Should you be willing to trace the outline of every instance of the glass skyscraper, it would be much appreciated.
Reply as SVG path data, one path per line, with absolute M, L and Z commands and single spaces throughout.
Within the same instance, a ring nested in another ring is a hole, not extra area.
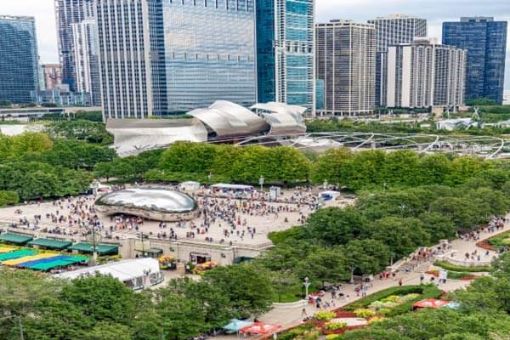
M 503 102 L 503 97 L 506 51 L 507 27 L 507 22 L 501 21 L 494 21 L 494 19 L 489 17 L 474 17 L 470 18 L 461 18 L 460 22 L 447 22 L 443 23 L 443 44 L 455 46 L 464 49 L 468 50 L 467 65 L 466 96 L 466 100 L 485 98 L 491 99 L 500 104 Z
M 255 31 L 255 15 L 254 0 L 158 0 L 149 2 L 149 13 L 153 78 L 154 114 L 160 115 L 186 112 L 201 107 L 207 107 L 217 100 L 227 100 L 245 106 L 253 105 L 256 101 Z
M 39 86 L 39 74 L 37 44 L 35 28 L 35 21 L 33 17 L 24 17 L 0 16 L 0 100 L 5 100 L 15 103 L 32 103 L 31 92 L 37 90 Z
M 257 68 L 258 102 L 265 102 L 275 101 L 305 106 L 314 111 L 315 107 L 314 47 L 314 17 L 315 7 L 314 0 L 257 0 Z
M 75 57 L 76 55 L 75 48 L 78 48 L 76 39 L 73 39 L 73 32 L 72 25 L 79 23 L 86 19 L 94 16 L 94 4 L 95 0 L 55 0 L 55 7 L 58 36 L 58 43 L 60 59 L 63 69 L 63 83 L 68 85 L 71 91 L 78 91 L 77 74 Z

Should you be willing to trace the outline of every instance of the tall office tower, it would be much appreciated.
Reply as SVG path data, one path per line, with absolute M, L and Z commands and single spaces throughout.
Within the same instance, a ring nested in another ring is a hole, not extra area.
M 258 101 L 263 102 L 276 101 L 296 105 L 307 106 L 313 113 L 315 108 L 314 42 L 314 24 L 315 0 L 258 0 L 256 5 L 257 23 L 257 67 Z
M 95 106 L 101 106 L 101 95 L 99 69 L 98 43 L 96 19 L 88 18 L 79 23 L 71 24 L 74 50 L 73 55 L 76 92 L 85 93 L 90 97 L 90 102 Z
M 0 100 L 9 101 L 13 103 L 28 103 L 32 102 L 31 91 L 36 91 L 39 87 L 39 67 L 38 60 L 37 41 L 35 27 L 35 19 L 31 17 L 0 16 Z
M 443 23 L 443 44 L 455 46 L 464 49 L 468 50 L 466 96 L 466 100 L 470 100 L 482 98 L 492 99 L 500 105 L 503 101 L 504 81 L 507 39 L 507 22 L 503 21 L 496 21 L 491 17 L 471 17 L 467 18 L 461 18 L 459 22 L 447 22 Z
M 376 105 L 380 107 L 386 106 L 385 100 L 386 96 L 385 90 L 386 62 L 385 58 L 388 47 L 392 45 L 409 44 L 417 37 L 427 37 L 427 20 L 398 14 L 387 17 L 379 17 L 373 20 L 369 20 L 368 22 L 375 25 L 377 36 L 376 84 Z
M 111 118 L 146 118 L 153 114 L 153 107 L 149 29 L 147 0 L 97 0 L 97 16 L 100 68 L 103 114 L 104 119 Z
M 41 90 L 52 90 L 57 88 L 62 85 L 62 66 L 59 64 L 42 64 L 42 69 L 44 84 L 44 88 Z
M 68 85 L 71 91 L 77 91 L 75 63 L 74 59 L 75 53 L 72 24 L 77 23 L 94 16 L 94 0 L 55 0 L 55 6 L 57 26 L 59 54 L 60 56 L 60 62 L 63 68 L 63 83 Z
M 410 45 L 389 46 L 387 54 L 387 107 L 421 108 L 436 107 L 454 108 L 464 105 L 465 77 L 466 67 L 466 51 L 452 46 L 440 45 L 432 39 L 418 39 Z
M 375 109 L 375 87 L 376 37 L 375 27 L 371 24 L 360 24 L 349 21 L 333 20 L 328 23 L 321 23 L 316 25 L 316 76 L 318 80 L 324 81 L 324 106 L 323 113 L 334 115 L 349 115 L 369 113 Z
M 256 103 L 255 23 L 255 0 L 206 0 L 184 1 L 155 0 L 149 2 L 149 14 L 152 66 L 153 73 L 152 78 L 154 101 L 154 115 L 185 113 L 197 108 L 207 107 L 217 100 L 228 100 L 247 107 Z

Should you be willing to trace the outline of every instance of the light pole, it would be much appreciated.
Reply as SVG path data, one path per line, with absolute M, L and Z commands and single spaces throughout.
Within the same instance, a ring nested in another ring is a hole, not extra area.
M 308 300 L 308 290 L 311 283 L 310 282 L 308 277 L 305 277 L 304 280 L 304 284 L 303 282 L 305 289 L 305 300 Z
M 263 176 L 260 176 L 259 181 L 260 186 L 261 188 L 261 192 L 263 192 L 263 188 L 264 182 L 265 180 Z

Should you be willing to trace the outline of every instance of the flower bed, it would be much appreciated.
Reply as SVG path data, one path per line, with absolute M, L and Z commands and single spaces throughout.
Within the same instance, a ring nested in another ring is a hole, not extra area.
M 487 250 L 494 250 L 495 251 L 504 248 L 510 248 L 510 231 L 509 231 L 493 236 L 488 239 L 478 242 L 477 245 L 485 249 L 487 249 L 487 246 L 491 248 Z M 484 246 L 486 247 L 482 247 L 482 245 Z
M 442 296 L 443 292 L 433 285 L 423 285 L 419 286 L 411 286 L 395 287 L 384 290 L 357 301 L 343 308 L 346 310 L 356 312 L 356 310 L 365 309 L 369 309 L 375 311 L 377 315 L 382 315 L 388 317 L 399 315 L 411 311 L 414 303 L 423 299 L 432 298 L 438 298 Z

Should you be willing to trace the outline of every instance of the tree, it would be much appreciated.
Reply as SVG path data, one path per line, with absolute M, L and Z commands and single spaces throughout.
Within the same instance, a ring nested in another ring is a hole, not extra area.
M 135 313 L 136 299 L 133 291 L 118 280 L 110 276 L 105 276 L 98 275 L 91 277 L 74 279 L 71 284 L 64 287 L 61 296 L 63 300 L 76 306 L 80 309 L 82 313 L 96 321 L 100 321 L 118 323 L 128 325 L 134 317 Z
M 454 224 L 450 218 L 446 216 L 436 212 L 426 212 L 419 215 L 418 219 L 422 222 L 424 230 L 430 235 L 430 239 L 432 243 L 436 243 L 441 240 L 448 239 L 453 239 L 456 234 L 456 228 Z
M 367 234 L 366 229 L 367 222 L 357 209 L 351 208 L 342 209 L 336 208 L 325 208 L 317 211 L 310 216 L 304 228 L 303 235 L 306 239 L 319 241 L 327 245 L 339 245 L 344 244 L 353 239 L 366 237 Z
M 353 240 L 346 244 L 343 252 L 352 271 L 357 271 L 357 273 L 361 275 L 368 274 L 376 274 L 385 268 L 390 262 L 391 252 L 388 246 L 381 242 L 376 240 L 366 239 L 361 240 Z
M 397 259 L 407 256 L 419 247 L 430 245 L 430 236 L 424 231 L 422 222 L 415 218 L 386 217 L 373 222 L 371 229 L 371 238 L 382 242 L 387 245 L 394 254 Z
M 475 228 L 486 219 L 486 214 L 482 212 L 482 207 L 476 204 L 475 200 L 469 197 L 440 197 L 430 204 L 430 212 L 438 213 L 447 217 L 452 220 L 455 225 L 458 229 L 471 230 Z
M 320 156 L 313 166 L 311 176 L 313 183 L 323 183 L 326 179 L 329 183 L 338 184 L 341 186 L 349 186 L 348 179 L 347 166 L 348 162 L 352 159 L 353 155 L 351 150 L 347 148 L 335 148 L 326 151 L 322 156 Z
M 274 293 L 267 273 L 262 272 L 258 270 L 253 266 L 245 264 L 223 267 L 219 267 L 205 273 L 203 280 L 221 290 L 224 295 L 228 298 L 230 304 L 237 315 L 244 316 L 257 315 L 268 310 L 271 304 Z
M 307 277 L 311 280 L 320 282 L 324 288 L 325 282 L 336 283 L 349 279 L 350 273 L 345 255 L 341 248 L 337 247 L 333 248 L 321 248 L 316 249 L 315 251 L 311 251 L 307 257 L 301 260 L 296 269 L 297 274 L 301 280 Z
M 83 141 L 94 144 L 108 145 L 113 142 L 113 136 L 108 133 L 105 126 L 102 122 L 96 122 L 83 119 L 78 120 L 64 121 L 56 121 L 51 123 L 47 129 L 48 133 L 55 139 L 75 140 Z

